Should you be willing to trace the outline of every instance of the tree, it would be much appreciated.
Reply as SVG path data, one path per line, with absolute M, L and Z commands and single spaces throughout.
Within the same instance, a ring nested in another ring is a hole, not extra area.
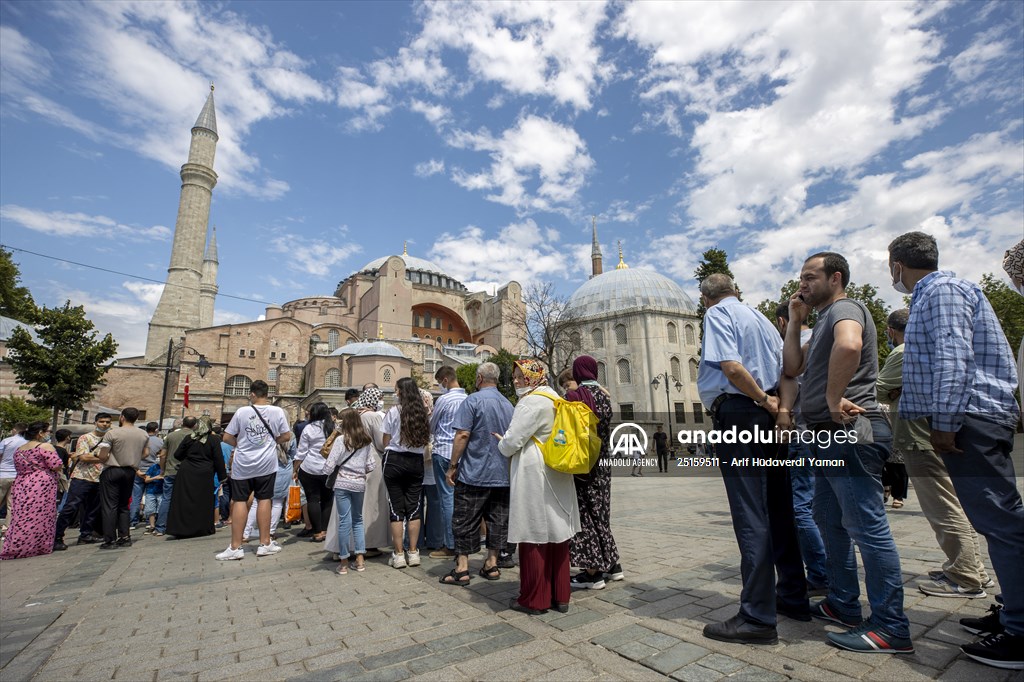
M 477 362 L 456 367 L 456 373 L 460 386 L 466 390 L 468 395 L 476 391 L 476 372 L 479 365 Z
M 15 423 L 22 422 L 26 424 L 48 420 L 51 415 L 49 410 L 32 405 L 22 398 L 11 395 L 7 397 L 0 397 L 0 434 L 7 435 Z
M 1011 348 L 1015 352 L 1020 346 L 1024 333 L 1024 298 L 1000 279 L 991 274 L 985 274 L 982 278 L 980 285 L 993 308 Z
M 502 348 L 497 353 L 489 358 L 489 362 L 493 362 L 500 368 L 500 375 L 498 385 L 498 389 L 513 405 L 517 403 L 517 397 L 513 381 L 514 364 L 518 357 L 506 349 Z
M 582 340 L 578 315 L 570 306 L 568 297 L 558 295 L 551 283 L 531 284 L 523 291 L 523 308 L 514 308 L 506 316 L 505 320 L 517 334 L 518 339 L 526 345 L 528 352 L 546 365 L 551 381 L 562 371 L 569 367 L 573 359 L 582 349 Z
M 784 302 L 788 304 L 789 300 L 799 287 L 799 281 L 795 279 L 791 279 L 782 286 L 779 296 L 776 300 L 767 299 L 760 302 L 756 307 L 757 310 L 766 316 L 773 325 L 776 323 L 776 311 L 778 304 Z M 813 326 L 813 321 L 808 321 L 808 326 Z
M 13 262 L 11 253 L 4 249 L 0 249 L 0 315 L 8 317 L 26 323 L 31 322 L 37 309 L 29 290 L 25 287 L 19 286 L 20 280 L 20 271 L 17 265 Z
M 713 248 L 703 252 L 701 261 L 694 273 L 695 278 L 699 284 L 710 275 L 718 273 L 726 275 L 733 279 L 735 285 L 735 278 L 729 266 L 727 253 L 723 249 Z M 701 335 L 703 331 L 703 321 L 706 309 L 701 298 L 698 302 L 697 314 L 701 322 Z M 735 286 L 738 299 L 743 300 L 741 291 L 737 283 Z
M 869 284 L 857 286 L 851 281 L 846 290 L 847 297 L 860 302 L 866 306 L 874 322 L 876 329 L 876 338 L 879 367 L 883 365 L 889 351 L 885 334 L 888 316 L 891 311 L 885 303 L 878 296 L 877 288 Z
M 15 328 L 8 342 L 10 353 L 8 359 L 20 384 L 27 386 L 34 404 L 52 408 L 52 425 L 56 429 L 58 412 L 65 410 L 78 410 L 92 397 L 97 386 L 103 385 L 102 378 L 110 366 L 103 365 L 115 355 L 117 344 L 109 333 L 100 340 L 92 322 L 86 318 L 84 308 L 80 306 L 72 306 L 69 300 L 61 308 L 43 308 L 37 312 L 34 320 L 37 333 L 43 343 L 35 343 L 28 332 L 21 328 Z
M 422 372 L 417 369 L 413 368 L 410 373 L 410 378 L 412 378 L 418 387 L 418 388 L 428 390 L 432 387 L 431 382 L 426 379 L 422 373 Z

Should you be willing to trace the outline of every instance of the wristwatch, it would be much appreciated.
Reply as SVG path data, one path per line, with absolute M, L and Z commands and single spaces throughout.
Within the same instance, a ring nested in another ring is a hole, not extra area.
M 763 407 L 769 398 L 769 394 L 765 393 L 764 397 L 760 400 L 754 401 L 754 404 L 759 407 Z

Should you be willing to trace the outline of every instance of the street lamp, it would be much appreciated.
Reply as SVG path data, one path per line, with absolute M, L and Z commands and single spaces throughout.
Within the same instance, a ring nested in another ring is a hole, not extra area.
M 159 419 L 159 428 L 163 429 L 163 422 L 166 404 L 169 381 L 169 375 L 172 367 L 173 357 L 175 353 L 180 352 L 186 355 L 198 356 L 198 361 L 196 365 L 201 379 L 204 378 L 207 371 L 213 365 L 207 360 L 206 356 L 183 342 L 176 346 L 172 340 L 169 340 L 165 368 L 165 372 Z
M 656 392 L 658 390 L 661 378 L 665 380 L 666 402 L 668 413 L 668 429 L 669 437 L 673 439 L 672 418 L 672 411 L 670 393 L 670 387 L 673 381 L 677 392 L 681 392 L 683 385 L 680 381 L 668 372 L 664 372 L 655 376 L 651 383 L 651 385 Z

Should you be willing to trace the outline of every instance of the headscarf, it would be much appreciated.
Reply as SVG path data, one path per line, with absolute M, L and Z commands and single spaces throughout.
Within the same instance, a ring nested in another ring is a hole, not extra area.
M 592 391 L 601 388 L 596 380 L 598 369 L 597 361 L 593 357 L 586 355 L 580 355 L 573 363 L 572 371 L 574 380 L 579 384 L 578 388 L 567 392 L 565 396 L 565 400 L 582 402 L 596 413 L 596 403 Z
M 1024 240 L 1022 240 L 1006 252 L 1003 264 L 1003 268 L 1006 273 L 1014 282 L 1015 289 L 1018 281 L 1024 280 Z
M 382 399 L 382 392 L 379 388 L 371 387 L 363 391 L 353 407 L 357 409 L 364 409 L 376 411 L 379 403 Z
M 546 377 L 547 371 L 543 364 L 538 360 L 532 359 L 523 359 L 515 361 L 515 364 L 520 370 L 524 376 L 526 382 L 526 386 L 533 388 L 546 385 Z
M 195 428 L 194 427 L 192 438 L 197 441 L 205 444 L 212 429 L 212 420 L 210 416 L 206 415 L 200 417 Z
M 424 406 L 426 409 L 428 417 L 431 415 L 434 403 L 432 394 L 428 391 L 421 388 L 420 390 L 420 394 L 423 400 Z

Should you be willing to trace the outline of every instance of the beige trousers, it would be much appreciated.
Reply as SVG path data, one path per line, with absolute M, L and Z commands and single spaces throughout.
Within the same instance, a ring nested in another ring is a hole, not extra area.
M 7 517 L 1 522 L 5 526 L 10 526 L 13 518 L 13 514 L 10 491 L 16 479 L 14 478 L 0 478 L 0 507 L 6 502 L 7 510 Z
M 946 577 L 962 587 L 969 589 L 979 589 L 989 578 L 982 561 L 976 533 L 962 508 L 947 470 L 940 456 L 931 450 L 904 450 L 904 461 L 922 510 L 947 558 L 942 567 Z

